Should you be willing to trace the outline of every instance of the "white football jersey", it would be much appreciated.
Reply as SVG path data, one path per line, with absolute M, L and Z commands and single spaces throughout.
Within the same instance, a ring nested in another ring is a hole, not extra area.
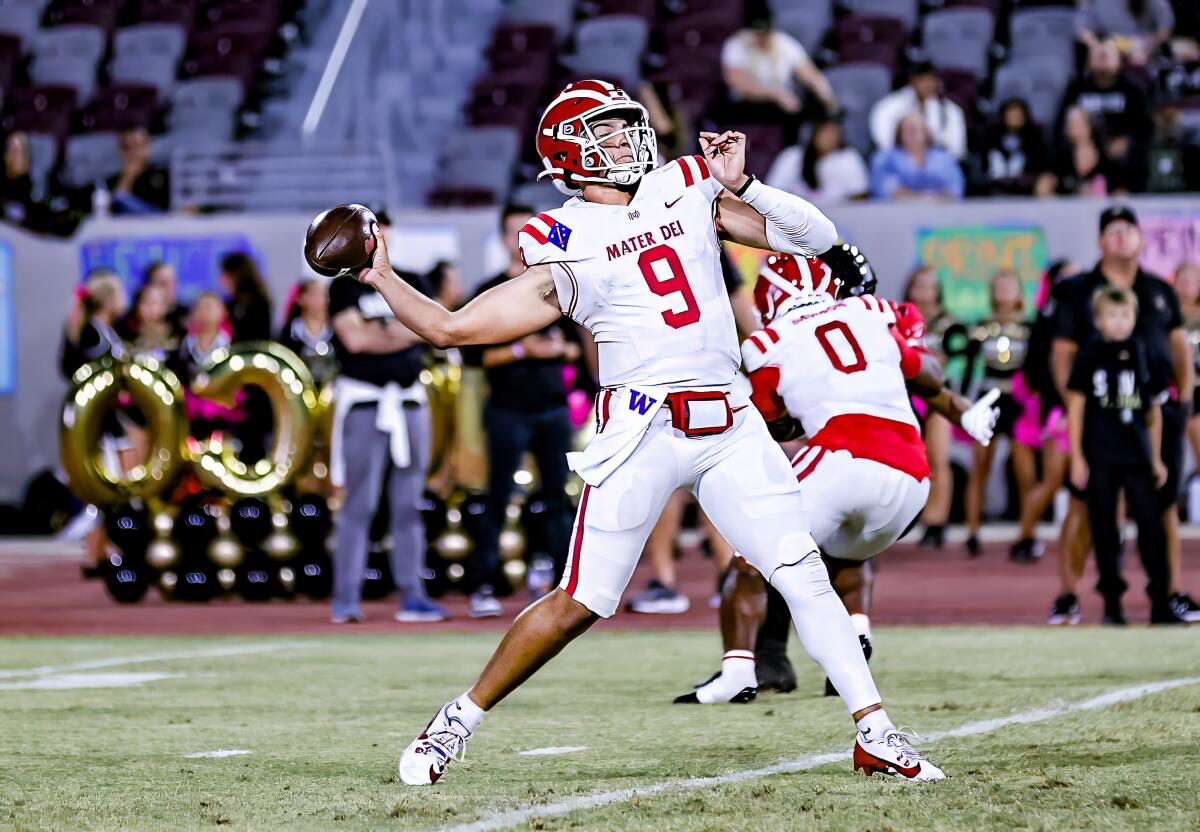
M 889 328 L 896 318 L 889 303 L 869 295 L 837 301 L 826 295 L 809 295 L 746 340 L 742 346 L 746 369 L 753 376 L 767 374 L 790 415 L 800 420 L 808 437 L 817 434 L 833 416 L 856 414 L 879 417 L 917 427 L 901 366 L 901 351 Z
M 736 329 L 720 265 L 720 246 L 714 224 L 714 201 L 722 189 L 701 156 L 688 156 L 646 173 L 629 205 L 592 204 L 577 196 L 558 208 L 536 216 L 522 228 L 517 239 L 526 265 L 551 264 L 559 303 L 564 313 L 591 331 L 599 348 L 600 382 L 605 388 L 635 384 L 692 387 L 721 386 L 732 383 L 740 363 Z

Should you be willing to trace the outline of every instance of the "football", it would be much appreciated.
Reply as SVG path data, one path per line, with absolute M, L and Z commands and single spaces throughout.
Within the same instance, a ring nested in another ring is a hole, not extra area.
M 313 219 L 306 233 L 304 252 L 307 263 L 318 274 L 328 277 L 335 277 L 353 272 L 366 266 L 371 260 L 374 250 L 374 238 L 372 234 L 372 224 L 376 222 L 376 217 L 370 209 L 358 204 L 342 204 L 320 214 Z

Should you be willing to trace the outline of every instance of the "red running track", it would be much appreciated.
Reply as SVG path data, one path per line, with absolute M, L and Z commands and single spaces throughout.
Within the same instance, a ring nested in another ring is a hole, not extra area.
M 83 581 L 75 559 L 12 550 L 0 555 L 0 635 L 294 634 L 299 633 L 370 632 L 497 631 L 504 628 L 526 602 L 523 596 L 505 601 L 506 616 L 476 621 L 467 618 L 465 599 L 455 595 L 443 600 L 456 617 L 450 622 L 427 625 L 396 624 L 391 620 L 392 601 L 366 604 L 367 623 L 357 625 L 331 626 L 327 604 L 304 600 L 250 603 L 236 599 L 197 604 L 165 603 L 153 590 L 140 605 L 119 605 L 109 600 L 100 581 Z M 987 544 L 980 558 L 968 561 L 960 547 L 949 545 L 940 551 L 919 549 L 902 543 L 875 560 L 879 567 L 873 622 L 877 625 L 1041 625 L 1058 590 L 1056 562 L 1052 546 L 1041 561 L 1028 566 L 1007 561 L 1007 544 Z M 598 626 L 610 628 L 716 628 L 716 613 L 708 606 L 715 582 L 712 563 L 690 551 L 679 563 L 681 589 L 692 599 L 692 610 L 681 616 L 646 616 L 623 612 Z M 1131 589 L 1126 595 L 1127 617 L 1135 624 L 1149 615 L 1142 574 L 1134 551 L 1126 554 L 1125 573 Z M 1200 594 L 1200 541 L 1185 541 L 1184 587 Z M 1098 623 L 1101 605 L 1092 588 L 1096 577 L 1090 565 L 1080 589 L 1085 623 Z M 639 567 L 628 595 L 642 588 L 651 576 L 645 562 Z

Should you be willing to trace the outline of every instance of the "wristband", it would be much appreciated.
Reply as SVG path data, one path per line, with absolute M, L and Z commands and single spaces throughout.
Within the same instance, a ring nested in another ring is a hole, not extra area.
M 752 174 L 749 174 L 747 180 L 733 195 L 741 199 L 753 183 L 757 181 L 757 177 Z
M 510 350 L 514 359 L 516 360 L 520 360 L 524 359 L 526 353 L 524 347 L 519 342 L 515 342 L 510 345 Z

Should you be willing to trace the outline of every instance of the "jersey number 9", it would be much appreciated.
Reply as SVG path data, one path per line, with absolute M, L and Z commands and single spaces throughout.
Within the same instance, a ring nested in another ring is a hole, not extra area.
M 697 322 L 700 318 L 700 310 L 684 272 L 682 264 L 676 252 L 669 246 L 661 244 L 645 250 L 640 256 L 638 263 L 644 278 L 650 290 L 659 297 L 679 293 L 682 297 L 686 307 L 681 311 L 669 309 L 660 313 L 668 326 L 678 329 Z M 662 279 L 654 268 L 654 264 L 660 261 L 665 261 L 671 274 L 670 278 Z

